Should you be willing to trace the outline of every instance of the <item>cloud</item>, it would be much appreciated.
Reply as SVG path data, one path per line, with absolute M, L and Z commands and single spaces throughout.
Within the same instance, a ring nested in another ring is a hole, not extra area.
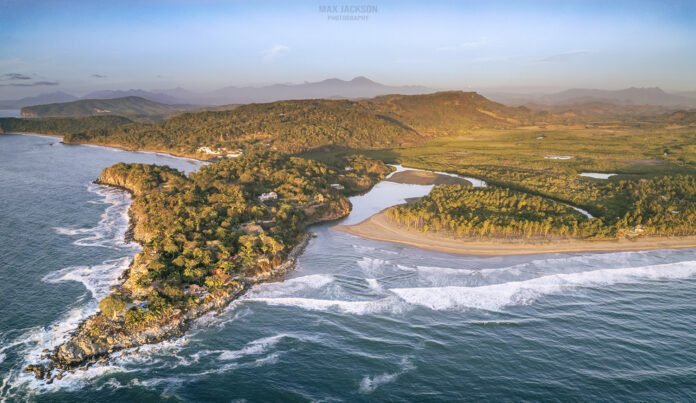
M 32 79 L 32 77 L 24 74 L 16 73 L 7 73 L 2 76 L 4 81 L 5 80 L 28 80 Z
M 46 86 L 55 86 L 59 85 L 59 83 L 54 81 L 36 81 L 38 82 L 30 83 L 16 83 L 4 84 L 0 84 L 0 86 L 5 87 L 25 87 Z
M 581 56 L 586 55 L 592 52 L 588 50 L 574 50 L 576 51 L 571 51 L 555 54 L 535 61 L 542 63 L 553 62 L 561 62 L 569 60 Z
M 471 49 L 477 49 L 484 46 L 489 42 L 485 39 L 487 38 L 483 38 L 475 41 L 462 42 L 451 45 L 444 46 L 437 48 L 437 52 L 458 52 Z
M 105 78 L 107 77 L 106 75 L 96 74 L 92 74 L 92 76 L 91 77 L 99 79 Z
M 268 63 L 273 61 L 282 55 L 287 53 L 291 50 L 289 47 L 284 45 L 276 44 L 270 48 L 262 51 L 261 53 L 263 61 Z

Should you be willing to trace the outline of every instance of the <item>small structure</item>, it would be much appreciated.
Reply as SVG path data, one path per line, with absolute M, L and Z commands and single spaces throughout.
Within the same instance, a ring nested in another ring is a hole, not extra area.
M 204 297 L 208 295 L 208 291 L 206 287 L 197 285 L 195 284 L 191 284 L 193 285 L 188 285 L 184 287 L 184 294 L 188 296 L 196 296 L 201 299 L 206 298 Z
M 226 153 L 225 156 L 227 158 L 236 158 L 240 157 L 243 153 L 243 151 L 239 149 L 238 149 L 231 152 Z
M 259 200 L 262 202 L 264 202 L 272 200 L 276 200 L 278 197 L 277 193 L 275 192 L 269 192 L 267 193 L 263 193 L 259 196 Z
M 354 171 L 354 168 L 350 166 L 347 166 L 343 169 L 346 171 L 351 172 L 349 171 Z
M 197 149 L 197 151 L 205 154 L 212 155 L 219 155 L 220 153 L 220 151 L 214 150 L 207 146 L 202 146 Z
M 340 184 L 336 183 L 332 183 L 334 184 L 330 184 L 330 187 L 337 190 L 343 190 L 344 188 L 344 186 Z
M 568 160 L 573 158 L 573 156 L 559 155 L 548 155 L 543 157 L 546 159 L 559 160 Z

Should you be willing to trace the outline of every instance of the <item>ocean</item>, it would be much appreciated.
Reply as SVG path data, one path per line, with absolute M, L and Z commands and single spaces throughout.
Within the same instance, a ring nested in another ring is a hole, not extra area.
M 108 364 L 99 364 L 48 384 L 22 372 L 23 367 L 39 359 L 43 350 L 57 345 L 85 318 L 96 311 L 98 299 L 106 296 L 139 247 L 123 242 L 129 196 L 121 191 L 91 184 L 103 168 L 120 161 L 164 164 L 189 172 L 198 168 L 199 162 L 155 154 L 131 152 L 91 146 L 68 146 L 49 136 L 0 135 L 0 398 L 4 401 L 253 401 L 578 401 L 696 401 L 696 249 L 606 253 L 575 253 L 494 257 L 456 256 L 363 239 L 330 229 L 335 223 L 312 226 L 315 236 L 286 280 L 259 285 L 221 312 L 207 315 L 183 338 L 114 354 Z M 428 192 L 430 187 L 382 182 L 367 194 L 353 199 L 354 211 L 343 223 L 356 223 L 387 206 Z

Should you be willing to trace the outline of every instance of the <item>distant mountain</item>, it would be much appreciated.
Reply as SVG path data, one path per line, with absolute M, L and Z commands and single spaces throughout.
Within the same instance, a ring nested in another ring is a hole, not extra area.
M 675 95 L 683 96 L 684 97 L 696 99 L 696 91 L 682 91 L 680 92 L 676 92 Z
M 391 86 L 378 83 L 363 77 L 357 77 L 348 81 L 333 78 L 317 82 L 308 82 L 300 84 L 277 84 L 259 87 L 236 87 L 232 86 L 206 93 L 195 94 L 182 89 L 158 91 L 160 93 L 175 97 L 180 102 L 210 105 L 261 103 L 283 100 L 316 99 L 351 99 L 368 98 L 388 94 L 401 94 L 406 95 L 430 93 L 436 90 L 421 86 Z
M 85 100 L 102 99 L 111 99 L 131 97 L 140 97 L 155 102 L 167 104 L 187 103 L 185 102 L 181 102 L 177 97 L 162 93 L 152 92 L 138 89 L 125 90 L 127 91 L 119 90 L 103 90 L 90 93 L 80 98 Z
M 169 89 L 145 90 L 140 89 L 120 90 L 100 90 L 89 93 L 79 98 L 72 95 L 59 92 L 18 100 L 0 101 L 0 109 L 18 109 L 23 107 L 80 100 L 104 100 L 131 97 L 138 97 L 158 103 L 174 105 L 179 104 L 210 106 L 271 102 L 283 100 L 316 99 L 353 99 L 370 98 L 381 95 L 392 94 L 410 95 L 432 93 L 434 89 L 421 86 L 393 86 L 381 84 L 364 77 L 357 77 L 348 81 L 334 78 L 316 82 L 308 82 L 300 84 L 278 84 L 256 87 L 236 87 L 232 86 L 208 92 L 197 93 L 180 87 Z
M 27 106 L 39 105 L 48 103 L 67 102 L 73 101 L 79 99 L 75 96 L 62 92 L 55 92 L 51 93 L 43 94 L 37 96 L 24 98 L 15 100 L 0 100 L 0 109 L 20 109 Z
M 123 116 L 133 118 L 148 118 L 146 120 L 156 120 L 191 108 L 190 106 L 180 105 L 171 105 L 155 102 L 141 97 L 129 96 L 129 97 L 110 99 L 91 99 L 62 103 L 55 103 L 22 108 L 21 113 L 23 117 L 78 117 L 112 115 Z
M 564 104 L 576 104 L 598 102 L 611 103 L 623 105 L 648 105 L 671 106 L 675 107 L 684 106 L 692 106 L 696 105 L 696 100 L 684 96 L 667 93 L 659 88 L 636 88 L 632 87 L 627 89 L 613 91 L 609 90 L 585 89 L 571 89 L 559 93 L 542 96 L 538 99 L 538 103 L 555 105 Z

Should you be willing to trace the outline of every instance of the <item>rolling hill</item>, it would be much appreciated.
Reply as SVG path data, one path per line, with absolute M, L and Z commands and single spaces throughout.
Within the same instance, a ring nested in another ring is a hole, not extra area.
M 23 117 L 79 117 L 113 115 L 139 119 L 153 120 L 160 119 L 191 108 L 190 106 L 180 105 L 172 105 L 159 103 L 139 97 L 129 96 L 129 97 L 110 99 L 94 99 L 80 100 L 71 102 L 40 105 L 22 108 L 21 113 Z
M 107 130 L 89 131 L 66 137 L 66 141 L 165 150 L 184 155 L 194 155 L 200 146 L 230 149 L 255 147 L 276 149 L 294 153 L 328 147 L 355 148 L 383 148 L 418 144 L 430 137 L 451 135 L 475 128 L 509 128 L 529 123 L 539 116 L 525 108 L 512 108 L 491 101 L 476 93 L 456 92 L 445 92 L 426 95 L 392 95 L 357 101 L 316 99 L 242 105 L 230 110 L 183 113 L 156 124 L 129 124 Z
M 361 101 L 377 113 L 391 118 L 409 126 L 427 136 L 450 135 L 458 134 L 460 131 L 478 128 L 504 128 L 518 126 L 529 123 L 539 117 L 526 108 L 522 107 L 510 107 L 492 101 L 475 92 L 448 91 L 431 94 L 406 96 L 400 95 L 390 95 L 377 97 L 371 100 Z

